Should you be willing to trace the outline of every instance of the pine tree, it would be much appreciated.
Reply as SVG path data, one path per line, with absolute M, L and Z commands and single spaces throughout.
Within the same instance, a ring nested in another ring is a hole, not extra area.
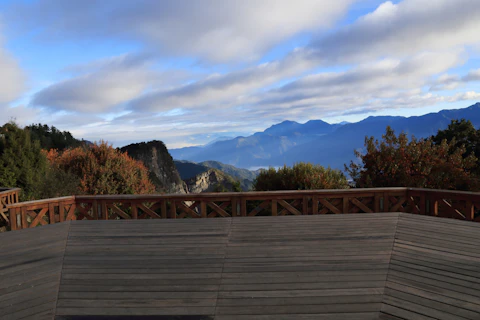
M 33 199 L 38 195 L 40 186 L 42 183 L 48 166 L 48 162 L 45 155 L 41 152 L 40 143 L 31 139 L 29 131 L 21 128 L 13 122 L 9 122 L 0 128 L 0 185 L 4 187 L 20 187 L 23 191 L 22 198 L 26 200 Z

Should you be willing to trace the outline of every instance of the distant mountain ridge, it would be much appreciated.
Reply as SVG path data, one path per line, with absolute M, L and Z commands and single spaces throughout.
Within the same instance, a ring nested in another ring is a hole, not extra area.
M 297 162 L 310 162 L 342 169 L 344 164 L 354 159 L 353 151 L 364 147 L 365 136 L 373 136 L 380 139 L 387 125 L 391 126 L 397 134 L 402 131 L 419 138 L 424 138 L 436 134 L 438 130 L 445 129 L 452 120 L 464 118 L 471 121 L 475 127 L 480 128 L 480 102 L 467 108 L 451 110 L 445 110 L 420 116 L 405 117 L 397 116 L 372 116 L 355 123 L 349 123 L 329 124 L 321 120 L 312 120 L 302 124 L 292 121 L 287 121 L 271 126 L 262 132 L 258 132 L 246 137 L 238 137 L 228 140 L 220 141 L 204 146 L 189 147 L 169 150 L 174 159 L 187 160 L 197 162 L 212 160 L 242 168 L 248 168 L 258 166 L 272 166 L 291 165 Z

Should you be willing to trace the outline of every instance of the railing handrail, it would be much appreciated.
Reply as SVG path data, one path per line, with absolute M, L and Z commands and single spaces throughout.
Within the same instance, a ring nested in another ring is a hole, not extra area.
M 406 191 L 426 192 L 432 193 L 447 194 L 454 196 L 480 196 L 480 192 L 468 191 L 449 190 L 445 189 L 422 188 L 412 188 L 408 187 Z
M 69 200 L 75 200 L 76 196 L 63 196 L 65 197 L 50 198 L 37 200 L 33 200 L 6 205 L 8 209 L 13 208 L 15 208 L 27 206 L 45 204 L 49 203 L 58 202 Z
M 327 189 L 305 190 L 291 190 L 269 191 L 230 192 L 185 194 L 143 194 L 139 195 L 135 194 L 111 195 L 77 195 L 74 197 L 78 200 L 128 200 L 161 199 L 206 199 L 232 197 L 249 197 L 282 196 L 302 196 L 315 194 L 320 195 L 327 194 L 335 195 L 363 193 L 374 193 L 398 191 L 406 191 L 407 187 L 390 187 L 386 188 L 362 188 L 340 189 Z
M 20 192 L 21 190 L 21 188 L 10 188 L 0 187 L 0 197 L 2 194 L 6 194 L 14 192 Z
M 480 221 L 480 193 L 476 192 L 400 187 L 387 187 L 385 188 L 368 188 L 266 191 L 191 194 L 152 194 L 130 195 L 79 195 L 15 203 L 6 205 L 10 216 L 16 219 L 10 219 L 12 230 L 78 219 L 86 219 L 93 220 L 159 218 L 175 218 L 239 217 L 261 215 L 307 214 L 381 212 L 405 212 L 455 218 L 473 221 Z

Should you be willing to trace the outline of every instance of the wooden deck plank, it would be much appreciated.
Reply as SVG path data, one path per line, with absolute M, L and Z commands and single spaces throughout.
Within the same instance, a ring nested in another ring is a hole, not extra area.
M 214 319 L 393 319 L 480 319 L 480 251 L 475 241 L 480 240 L 480 228 L 473 223 L 428 217 L 395 213 L 378 213 L 351 215 L 320 215 L 199 219 L 104 221 L 76 221 L 11 233 L 15 244 L 0 263 L 0 290 L 0 309 L 5 308 L 13 318 L 52 318 L 54 311 L 58 319 L 73 319 L 77 316 L 190 316 Z M 64 239 L 65 251 L 58 239 Z
M 378 319 L 378 312 L 362 312 L 360 313 L 327 313 L 319 314 L 321 313 L 311 314 L 290 314 L 286 315 L 274 314 L 255 314 L 254 317 L 257 320 L 290 320 L 294 319 L 297 320 L 371 320 Z M 217 315 L 214 320 L 252 320 L 252 315 Z
M 424 306 L 420 304 L 401 299 L 387 295 L 385 295 L 383 300 L 384 305 L 388 305 L 403 309 L 412 312 L 410 313 L 415 313 L 421 316 L 425 316 L 440 320 L 465 320 L 466 318 L 461 317 L 454 314 L 448 313 L 447 312 L 438 310 L 432 307 Z M 411 319 L 410 317 L 406 319 Z
M 465 295 L 461 295 L 453 291 L 453 297 L 445 295 L 444 296 L 445 292 L 433 292 L 429 290 L 421 289 L 418 287 L 413 287 L 389 281 L 388 280 L 385 291 L 387 294 L 393 290 L 395 290 L 398 292 L 402 292 L 407 293 L 414 296 L 439 302 L 443 304 L 453 306 L 474 312 L 478 315 L 480 312 L 480 301 L 477 299 L 468 299 L 472 302 L 465 301 Z
M 385 295 L 391 297 L 407 302 L 410 304 L 420 305 L 420 306 L 437 310 L 442 313 L 455 315 L 459 318 L 471 319 L 472 320 L 478 319 L 479 312 L 470 310 L 453 305 L 446 302 L 446 299 L 441 299 L 441 301 L 430 299 L 433 297 L 426 298 L 422 296 L 415 294 L 411 294 L 407 292 L 403 291 L 399 291 L 391 288 L 385 288 Z M 457 304 L 460 301 L 456 301 Z

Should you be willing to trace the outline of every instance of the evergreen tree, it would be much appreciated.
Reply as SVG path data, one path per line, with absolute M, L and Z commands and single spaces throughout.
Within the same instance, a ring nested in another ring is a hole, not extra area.
M 450 154 L 454 153 L 458 148 L 464 148 L 463 158 L 467 158 L 468 156 L 473 155 L 477 158 L 476 166 L 473 170 L 477 176 L 480 176 L 480 130 L 476 129 L 470 120 L 460 119 L 462 120 L 452 120 L 447 129 L 443 130 L 439 130 L 437 134 L 431 137 L 432 141 L 437 145 L 441 145 L 444 140 L 451 146 Z
M 32 140 L 38 140 L 42 149 L 48 150 L 52 149 L 56 149 L 62 151 L 68 148 L 74 148 L 82 145 L 83 141 L 74 138 L 70 132 L 66 131 L 61 131 L 53 126 L 44 125 L 40 124 L 33 124 L 26 127 L 30 132 Z
M 0 127 L 0 186 L 5 187 L 18 187 L 23 190 L 22 197 L 25 200 L 36 198 L 48 167 L 48 162 L 45 156 L 41 151 L 40 143 L 37 141 L 32 141 L 29 130 L 20 128 L 17 124 L 11 122 Z

